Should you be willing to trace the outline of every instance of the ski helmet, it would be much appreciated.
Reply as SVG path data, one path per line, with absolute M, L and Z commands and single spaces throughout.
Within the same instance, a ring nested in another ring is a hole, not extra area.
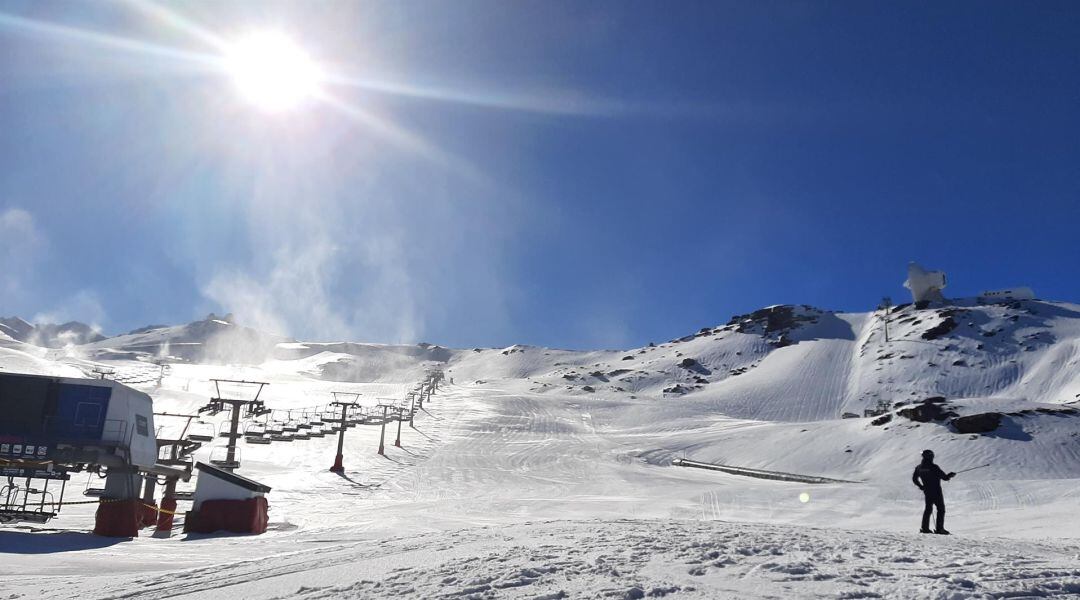
M 927 449 L 922 452 L 922 457 L 925 458 L 933 459 L 935 455 L 933 451 L 928 449 Z

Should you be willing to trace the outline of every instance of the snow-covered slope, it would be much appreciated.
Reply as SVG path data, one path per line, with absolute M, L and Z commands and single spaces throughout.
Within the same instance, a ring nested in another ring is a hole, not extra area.
M 453 380 L 403 432 L 403 446 L 377 456 L 378 428 L 360 428 L 346 439 L 346 478 L 327 473 L 336 446 L 330 438 L 243 448 L 241 473 L 271 484 L 271 532 L 258 538 L 142 538 L 119 546 L 85 539 L 94 507 L 72 506 L 50 525 L 52 536 L 21 529 L 0 530 L 0 585 L 18 595 L 90 598 L 128 595 L 209 597 L 642 597 L 646 595 L 693 598 L 812 595 L 831 597 L 983 597 L 1080 593 L 1080 557 L 1075 544 L 1080 464 L 1080 305 L 1035 301 L 987 305 L 964 301 L 941 307 L 901 307 L 889 316 L 889 342 L 885 342 L 883 313 L 843 314 L 802 306 L 772 306 L 665 343 L 627 350 L 578 352 L 517 345 L 499 349 L 300 342 L 251 330 L 217 318 L 177 327 L 154 328 L 64 350 L 48 350 L 0 337 L 0 369 L 63 374 L 113 367 L 116 377 L 152 394 L 159 411 L 194 412 L 210 395 L 212 377 L 267 381 L 267 406 L 287 414 L 327 404 L 333 391 L 356 391 L 364 404 L 401 397 L 427 368 L 437 365 Z M 979 467 L 947 484 L 950 528 L 975 540 L 928 540 L 915 533 L 922 500 L 910 481 L 911 470 L 925 447 L 934 448 L 947 471 Z M 860 482 L 810 486 L 671 466 L 676 457 Z M 111 565 L 95 576 L 82 567 L 105 562 Z
M 271 357 L 277 344 L 292 341 L 287 338 L 235 324 L 211 314 L 208 318 L 182 326 L 142 328 L 131 333 L 105 339 L 78 347 L 72 352 L 88 358 L 148 360 L 159 359 L 203 363 L 258 363 Z
M 18 317 L 0 317 L 0 333 L 4 334 L 13 339 L 44 347 L 57 348 L 88 343 L 98 341 L 105 338 L 92 327 L 81 322 L 71 321 L 61 324 L 43 323 L 31 324 Z

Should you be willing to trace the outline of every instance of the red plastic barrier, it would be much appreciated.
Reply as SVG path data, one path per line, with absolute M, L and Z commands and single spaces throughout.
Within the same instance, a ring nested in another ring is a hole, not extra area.
M 198 511 L 188 512 L 185 519 L 184 532 L 210 533 L 222 530 L 237 533 L 249 533 L 260 534 L 266 531 L 268 520 L 268 504 L 265 497 L 258 497 L 245 500 L 207 500 L 202 502 Z
M 157 522 L 158 514 L 157 504 L 147 503 L 140 504 L 140 527 L 148 527 L 153 525 Z
M 175 498 L 170 497 L 166 497 L 162 499 L 160 506 L 161 510 L 158 514 L 156 531 L 160 532 L 171 531 L 173 526 L 174 516 L 172 513 L 177 509 L 177 502 Z
M 94 534 L 109 537 L 137 537 L 142 515 L 142 502 L 138 499 L 129 499 L 125 500 L 103 500 L 99 505 L 96 512 Z

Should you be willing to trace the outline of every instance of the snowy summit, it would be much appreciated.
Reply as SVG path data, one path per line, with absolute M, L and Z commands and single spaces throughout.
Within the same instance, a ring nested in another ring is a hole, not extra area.
M 943 597 L 1080 594 L 1080 571 L 1073 536 L 1075 482 L 1080 476 L 1080 305 L 1033 300 L 963 301 L 889 309 L 889 342 L 884 341 L 886 312 L 837 313 L 808 306 L 774 305 L 660 344 L 620 351 L 579 352 L 526 346 L 493 349 L 306 342 L 278 338 L 214 317 L 180 327 L 160 327 L 61 349 L 43 348 L 7 337 L 0 347 L 0 369 L 66 376 L 92 375 L 107 366 L 115 379 L 151 393 L 158 413 L 189 414 L 213 395 L 212 378 L 266 381 L 271 420 L 330 403 L 333 391 L 354 391 L 365 405 L 397 396 L 433 367 L 448 378 L 385 458 L 373 452 L 378 429 L 360 428 L 346 439 L 346 478 L 327 471 L 335 438 L 243 446 L 240 473 L 270 485 L 270 532 L 257 538 L 145 539 L 104 547 L 79 541 L 93 505 L 68 507 L 46 528 L 14 526 L 4 536 L 39 549 L 26 555 L 9 546 L 4 585 L 23 595 L 78 598 L 110 596 L 131 589 L 135 572 L 171 572 L 140 580 L 147 594 L 197 593 L 201 597 L 258 597 L 287 590 L 302 597 L 657 597 L 709 598 L 728 595 L 906 596 L 913 591 Z M 923 448 L 932 448 L 950 472 L 979 467 L 944 484 L 954 539 L 929 539 L 916 532 L 922 497 L 908 479 Z M 78 566 L 108 554 L 124 557 L 103 574 L 89 577 Z M 86 557 L 65 566 L 40 562 L 40 552 L 63 550 Z M 159 438 L 183 424 L 159 416 Z M 227 427 L 220 417 L 203 419 L 221 432 Z M 214 448 L 197 450 L 195 460 L 209 460 Z M 680 462 L 721 468 L 678 468 Z

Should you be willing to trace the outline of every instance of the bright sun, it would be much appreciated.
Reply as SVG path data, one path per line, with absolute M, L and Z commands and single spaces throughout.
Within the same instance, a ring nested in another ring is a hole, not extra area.
M 226 54 L 226 68 L 243 97 L 257 107 L 267 112 L 279 112 L 295 108 L 317 93 L 321 77 L 318 67 L 300 46 L 284 35 L 274 32 L 262 32 L 247 36 L 232 46 Z

